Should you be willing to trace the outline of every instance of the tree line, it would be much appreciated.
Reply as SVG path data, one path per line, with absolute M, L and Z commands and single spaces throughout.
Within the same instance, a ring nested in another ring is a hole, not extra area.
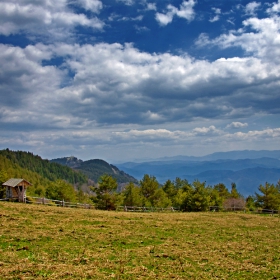
M 119 206 L 157 207 L 164 208 L 173 207 L 181 211 L 208 211 L 211 205 L 214 209 L 243 209 L 254 210 L 258 208 L 276 210 L 280 210 L 280 179 L 276 185 L 268 183 L 260 185 L 258 189 L 260 193 L 244 198 L 238 191 L 235 183 L 232 183 L 230 191 L 223 183 L 216 184 L 212 187 L 203 182 L 196 180 L 190 184 L 186 179 L 176 178 L 174 181 L 168 180 L 161 186 L 155 177 L 145 174 L 139 184 L 139 186 L 131 182 L 120 192 L 116 192 L 117 186 L 117 181 L 109 175 L 103 175 L 96 186 L 92 187 L 93 195 L 90 197 L 98 209 L 114 210 Z
M 259 193 L 244 198 L 238 191 L 235 183 L 232 183 L 230 191 L 222 182 L 213 186 L 206 185 L 206 182 L 200 182 L 198 179 L 191 183 L 187 179 L 176 178 L 174 181 L 168 180 L 161 186 L 155 177 L 145 174 L 137 186 L 134 182 L 128 183 L 121 192 L 117 191 L 118 183 L 116 179 L 106 174 L 100 177 L 98 183 L 90 187 L 91 193 L 86 193 L 79 187 L 75 189 L 71 184 L 61 179 L 49 182 L 40 193 L 35 193 L 36 195 L 52 199 L 83 203 L 89 203 L 95 205 L 96 209 L 110 210 L 114 210 L 119 206 L 153 207 L 162 208 L 172 207 L 182 211 L 208 211 L 211 206 L 214 209 L 225 209 L 232 210 L 245 209 L 250 210 L 263 209 L 280 210 L 280 179 L 276 185 L 267 183 L 260 185 L 258 189 Z M 9 178 L 6 171 L 0 169 L 0 184 L 4 183 Z M 27 189 L 27 195 L 34 196 L 34 186 Z M 0 188 L 0 198 L 5 198 L 5 188 Z

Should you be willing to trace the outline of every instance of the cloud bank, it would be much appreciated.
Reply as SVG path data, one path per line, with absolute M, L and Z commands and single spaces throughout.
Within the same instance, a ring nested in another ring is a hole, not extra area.
M 212 60 L 193 56 L 187 51 L 147 52 L 130 42 L 94 41 L 120 22 L 143 21 L 148 27 L 147 15 L 135 13 L 126 17 L 100 17 L 106 7 L 101 1 L 81 0 L 69 3 L 65 0 L 49 1 L 10 0 L 0 2 L 0 32 L 3 39 L 15 36 L 25 36 L 26 44 L 14 44 L 2 42 L 0 46 L 0 95 L 1 101 L 0 126 L 3 133 L 0 137 L 2 147 L 36 148 L 39 152 L 53 150 L 52 154 L 78 151 L 82 155 L 86 155 L 90 149 L 103 152 L 116 158 L 122 155 L 124 144 L 131 154 L 141 155 L 140 147 L 156 157 L 156 150 L 161 151 L 169 144 L 177 154 L 187 146 L 198 152 L 206 152 L 224 146 L 228 149 L 254 147 L 260 147 L 260 142 L 269 143 L 269 147 L 276 147 L 279 142 L 280 86 L 280 2 L 275 2 L 265 8 L 265 17 L 259 18 L 257 12 L 265 6 L 257 2 L 252 2 L 243 7 L 246 15 L 241 27 L 216 36 L 201 32 L 191 47 L 200 50 L 239 51 L 233 56 L 220 56 Z M 185 19 L 187 25 L 196 20 L 196 0 L 181 1 L 180 6 L 167 5 L 165 10 L 161 10 L 156 3 L 141 3 L 148 13 L 155 15 L 155 26 L 149 25 L 146 34 L 154 28 L 167 29 L 158 26 L 172 25 L 175 16 Z M 78 41 L 80 27 L 94 33 L 93 43 Z M 220 8 L 209 9 L 214 16 L 210 22 L 221 21 L 223 15 Z M 132 9 L 135 1 L 120 1 L 121 5 Z M 118 152 L 114 147 L 120 147 Z

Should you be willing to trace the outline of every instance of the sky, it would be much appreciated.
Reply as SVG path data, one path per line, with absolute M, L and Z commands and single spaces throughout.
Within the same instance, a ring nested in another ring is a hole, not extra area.
M 178 155 L 200 156 L 222 151 L 241 150 L 279 150 L 280 145 L 280 0 L 252 1 L 242 0 L 45 0 L 0 0 L 0 149 L 22 150 L 29 151 L 49 159 L 68 156 L 75 156 L 84 160 L 99 158 L 106 160 L 110 163 Z

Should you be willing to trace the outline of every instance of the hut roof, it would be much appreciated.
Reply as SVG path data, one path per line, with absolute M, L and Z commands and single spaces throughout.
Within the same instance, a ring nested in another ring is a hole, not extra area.
M 24 181 L 29 185 L 33 185 L 24 179 L 10 178 L 12 179 L 10 179 L 1 185 L 6 186 L 15 187 L 23 181 Z

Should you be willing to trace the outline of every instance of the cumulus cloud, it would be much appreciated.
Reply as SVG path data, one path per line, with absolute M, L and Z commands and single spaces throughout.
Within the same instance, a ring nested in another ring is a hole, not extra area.
M 161 124 L 173 122 L 189 122 L 199 118 L 209 119 L 216 118 L 239 118 L 265 112 L 271 114 L 279 113 L 279 86 L 280 70 L 279 66 L 271 67 L 271 65 L 256 58 L 241 58 L 221 59 L 211 62 L 204 60 L 195 60 L 188 55 L 154 54 L 139 51 L 131 44 L 123 45 L 119 44 L 73 45 L 61 43 L 50 45 L 39 44 L 24 48 L 1 45 L 0 62 L 2 66 L 0 74 L 1 84 L 0 97 L 6 111 L 12 111 L 5 117 L 7 122 L 17 120 L 20 124 L 31 117 L 26 113 L 31 111 L 34 119 L 44 114 L 44 125 L 56 127 L 89 127 L 99 124 Z M 54 58 L 58 58 L 63 62 L 57 66 L 51 66 L 45 63 Z M 209 128 L 194 130 L 195 133 L 217 132 L 213 126 Z M 19 108 L 15 111 L 10 110 L 17 103 Z M 72 76 L 67 75 L 72 72 Z
M 69 31 L 74 27 L 79 25 L 101 30 L 105 24 L 96 17 L 89 18 L 84 14 L 77 14 L 70 10 L 67 5 L 67 0 L 34 1 L 24 0 L 20 1 L 16 0 L 0 1 L 0 34 L 7 35 L 16 34 L 26 30 L 30 34 L 39 34 L 42 36 L 52 36 L 52 40 L 57 36 L 63 36 L 63 32 L 67 36 Z M 86 9 L 90 9 L 98 12 L 101 7 L 99 1 L 90 2 L 87 0 L 80 0 L 82 4 Z
M 231 123 L 226 126 L 226 128 L 235 128 L 233 129 L 243 128 L 248 126 L 248 123 L 234 122 Z
M 191 0 L 187 1 L 183 1 L 179 9 L 170 4 L 167 7 L 167 12 L 163 13 L 156 13 L 156 19 L 159 23 L 159 24 L 164 26 L 172 22 L 174 16 L 176 15 L 179 17 L 186 19 L 187 21 L 191 21 L 194 19 L 195 13 L 193 9 L 194 5 L 195 7 L 196 1 L 194 0 Z
M 271 143 L 278 148 L 280 135 L 277 117 L 279 113 L 280 96 L 279 92 L 280 80 L 280 19 L 278 13 L 280 9 L 280 2 L 272 4 L 267 10 L 266 18 L 257 18 L 255 13 L 261 6 L 256 2 L 249 3 L 246 7 L 248 16 L 240 29 L 230 31 L 214 39 L 202 33 L 195 44 L 200 47 L 238 48 L 244 51 L 244 56 L 222 57 L 212 61 L 192 57 L 187 53 L 158 52 L 150 53 L 137 49 L 133 44 L 117 43 L 102 43 L 86 44 L 82 41 L 74 43 L 67 38 L 79 26 L 87 27 L 82 31 L 102 30 L 104 23 L 97 18 L 105 7 L 100 0 L 77 0 L 70 3 L 65 0 L 42 0 L 38 1 L 24 0 L 0 1 L 0 31 L 2 35 L 20 34 L 29 38 L 34 37 L 35 44 L 31 45 L 30 40 L 19 46 L 0 44 L 0 98 L 1 102 L 0 121 L 0 130 L 8 132 L 0 135 L 1 146 L 17 147 L 37 147 L 39 155 L 44 150 L 60 151 L 62 142 L 65 149 L 73 152 L 95 146 L 100 150 L 114 152 L 117 145 L 126 144 L 132 151 L 144 143 L 149 143 L 152 153 L 156 146 L 175 145 L 179 154 L 187 143 L 189 147 L 195 147 L 200 151 L 206 143 L 224 143 L 233 149 L 251 141 Z M 189 21 L 194 19 L 195 14 L 194 10 L 195 0 L 183 1 L 179 7 L 168 5 L 165 12 L 156 13 L 157 21 L 163 25 L 170 24 L 176 15 Z M 257 129 L 248 131 L 248 123 L 255 123 L 258 115 L 276 119 L 274 128 Z M 145 20 L 139 13 L 123 17 L 112 14 L 112 18 L 120 25 L 129 20 L 134 20 L 133 25 L 137 31 L 152 30 L 153 26 L 147 24 L 151 29 L 135 26 L 136 21 Z M 156 4 L 145 1 L 140 4 L 143 9 L 157 10 Z M 218 20 L 221 13 L 220 9 L 212 8 L 212 22 Z M 42 43 L 36 44 L 45 33 L 50 39 Z M 136 4 L 136 1 L 122 0 L 125 5 Z M 251 119 L 244 122 L 246 117 Z
M 272 14 L 276 13 L 280 13 L 280 0 L 278 0 L 278 3 L 274 2 L 272 5 L 272 7 L 268 8 L 267 11 L 268 13 L 272 13 Z
M 30 105 L 35 104 L 38 99 L 44 99 L 44 97 L 60 86 L 60 84 L 64 77 L 63 71 L 58 70 L 55 66 L 42 66 L 42 61 L 47 60 L 52 58 L 52 52 L 45 46 L 41 44 L 34 46 L 30 46 L 30 45 L 23 49 L 19 47 L 13 47 L 0 44 L 0 61 L 1 65 L 0 72 L 1 105 L 6 106 L 17 107 L 25 103 Z M 9 113 L 4 116 L 9 117 Z M 19 113 L 19 115 L 19 121 L 21 118 Z
M 239 47 L 243 49 L 248 55 L 252 55 L 268 61 L 273 64 L 275 63 L 279 63 L 280 59 L 280 17 L 276 16 L 260 19 L 253 17 L 243 21 L 244 29 L 234 30 L 230 31 L 228 34 L 224 34 L 216 38 L 212 39 L 208 38 L 207 34 L 201 34 L 196 42 L 196 46 L 216 45 L 222 48 Z M 246 32 L 247 28 L 255 30 L 255 32 L 247 31 Z
M 87 10 L 89 10 L 95 13 L 99 13 L 100 11 L 103 7 L 103 5 L 101 1 L 97 0 L 79 0 L 79 1 L 82 6 L 83 7 Z
M 261 107 L 268 101 L 277 112 L 276 100 L 280 97 L 272 93 L 277 90 L 280 73 L 280 69 L 273 68 L 255 58 L 220 59 L 211 63 L 207 61 L 196 61 L 188 56 L 178 56 L 167 54 L 151 54 L 139 51 L 131 45 L 109 44 L 104 44 L 77 46 L 71 46 L 64 44 L 54 46 L 53 51 L 59 56 L 66 56 L 65 67 L 69 68 L 75 75 L 71 86 L 62 89 L 66 97 L 75 109 L 77 103 L 86 106 L 93 106 L 97 111 L 104 110 L 103 106 L 108 107 L 108 112 L 97 117 L 100 122 L 112 121 L 117 122 L 153 122 L 157 123 L 175 120 L 189 121 L 198 116 L 207 117 L 221 116 L 234 117 L 234 115 L 252 114 L 258 110 L 271 110 L 271 108 Z M 251 105 L 255 104 L 253 112 Z M 270 87 L 270 94 L 266 93 Z M 155 101 L 158 106 L 153 106 Z M 169 105 L 167 109 L 166 105 L 167 101 Z M 259 92 L 253 95 L 252 92 Z M 223 88 L 227 88 L 226 93 Z M 122 99 L 122 103 L 117 102 Z
M 256 14 L 256 10 L 260 7 L 261 3 L 257 2 L 253 1 L 255 2 L 251 2 L 246 5 L 245 10 L 246 14 L 249 15 L 254 15 Z

